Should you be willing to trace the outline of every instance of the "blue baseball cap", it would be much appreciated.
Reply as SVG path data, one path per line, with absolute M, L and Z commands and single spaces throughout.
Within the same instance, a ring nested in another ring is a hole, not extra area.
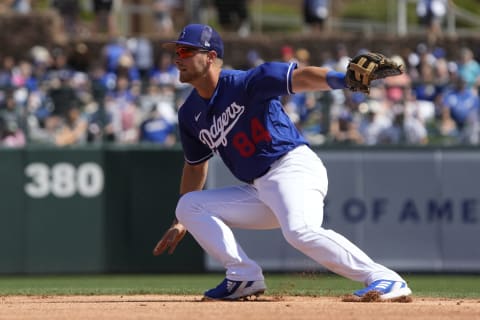
M 224 49 L 223 42 L 218 32 L 208 25 L 198 24 L 190 24 L 185 26 L 179 36 L 177 41 L 169 41 L 161 45 L 166 48 L 170 48 L 176 45 L 183 45 L 197 48 L 201 49 L 210 50 L 216 51 L 218 57 L 223 59 Z

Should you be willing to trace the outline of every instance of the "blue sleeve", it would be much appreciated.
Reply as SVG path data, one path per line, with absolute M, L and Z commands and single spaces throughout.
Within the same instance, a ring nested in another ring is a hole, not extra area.
M 213 156 L 213 152 L 204 144 L 196 138 L 194 134 L 190 132 L 188 127 L 184 123 L 185 120 L 181 119 L 183 112 L 181 107 L 178 115 L 179 119 L 178 118 L 180 137 L 181 141 L 185 159 L 186 162 L 190 164 L 198 164 L 203 162 L 209 159 Z
M 293 94 L 292 83 L 291 84 L 293 70 L 297 67 L 297 63 L 268 62 L 261 65 L 248 71 L 246 82 L 247 91 L 254 95 L 260 96 L 266 99 Z

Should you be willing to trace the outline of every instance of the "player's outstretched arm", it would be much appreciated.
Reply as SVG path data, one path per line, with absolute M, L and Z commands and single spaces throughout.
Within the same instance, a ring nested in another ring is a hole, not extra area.
M 293 92 L 297 93 L 307 91 L 313 91 L 335 89 L 343 89 L 347 88 L 352 91 L 357 91 L 369 94 L 370 88 L 372 81 L 402 74 L 404 71 L 404 66 L 396 63 L 396 62 L 380 53 L 368 52 L 359 54 L 350 60 L 346 73 L 333 71 L 327 68 L 311 66 L 295 69 L 292 74 L 292 86 Z
M 292 74 L 292 86 L 293 92 L 298 93 L 308 91 L 323 91 L 332 89 L 329 84 L 327 80 L 327 75 L 330 76 L 332 71 L 331 69 L 323 67 L 308 66 L 306 67 L 302 67 L 294 70 Z

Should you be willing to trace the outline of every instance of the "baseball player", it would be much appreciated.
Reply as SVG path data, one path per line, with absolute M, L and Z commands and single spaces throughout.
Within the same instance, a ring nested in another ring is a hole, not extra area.
M 311 66 L 298 68 L 295 62 L 270 62 L 246 71 L 222 69 L 224 53 L 223 43 L 218 33 L 208 25 L 190 24 L 183 29 L 177 41 L 165 42 L 164 47 L 174 49 L 176 53 L 175 63 L 180 73 L 180 81 L 191 84 L 194 88 L 180 109 L 178 115 L 180 135 L 185 157 L 180 189 L 180 197 L 176 209 L 176 218 L 153 250 L 155 256 L 167 251 L 171 254 L 188 230 L 206 252 L 220 261 L 226 269 L 226 278 L 216 287 L 203 293 L 205 299 L 235 300 L 263 293 L 266 289 L 261 267 L 247 255 L 236 241 L 231 228 L 260 229 L 280 228 L 286 240 L 294 247 L 328 269 L 347 278 L 364 283 L 366 287 L 353 293 L 362 298 L 368 291 L 377 291 L 383 300 L 411 295 L 411 291 L 402 277 L 395 272 L 373 261 L 353 243 L 334 231 L 322 228 L 324 199 L 328 188 L 327 172 L 320 158 L 313 152 L 284 111 L 278 97 L 304 91 L 342 89 L 348 86 L 348 75 L 320 67 Z M 219 155 L 235 177 L 244 182 L 243 185 L 203 191 L 207 175 L 209 158 Z M 368 91 L 368 80 L 360 84 Z

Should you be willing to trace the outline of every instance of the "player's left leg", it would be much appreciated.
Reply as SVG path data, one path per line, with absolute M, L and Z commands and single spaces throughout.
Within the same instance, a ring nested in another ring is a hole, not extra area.
M 176 215 L 179 220 L 187 229 L 206 252 L 220 262 L 226 268 L 226 279 L 215 288 L 205 292 L 205 297 L 215 299 L 225 299 L 232 300 L 261 293 L 266 289 L 261 268 L 257 263 L 248 257 L 236 240 L 230 227 L 253 229 L 265 229 L 278 228 L 279 224 L 274 214 L 263 202 L 259 201 L 256 189 L 249 185 L 244 185 L 225 188 L 191 192 L 184 195 L 177 204 Z
M 319 158 L 306 146 L 295 149 L 274 164 L 268 173 L 254 182 L 259 194 L 259 198 L 269 206 L 275 214 L 281 226 L 283 234 L 290 244 L 328 269 L 347 278 L 370 285 L 379 280 L 386 280 L 395 283 L 404 283 L 403 279 L 395 272 L 380 264 L 376 263 L 354 244 L 335 231 L 322 228 L 323 216 L 323 200 L 326 194 L 328 186 L 328 180 L 325 168 Z M 403 292 L 408 293 L 408 287 Z

